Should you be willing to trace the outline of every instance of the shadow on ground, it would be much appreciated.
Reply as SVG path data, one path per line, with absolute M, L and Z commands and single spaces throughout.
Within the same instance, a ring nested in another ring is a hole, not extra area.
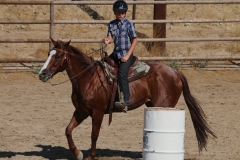
M 65 147 L 46 145 L 37 145 L 34 147 L 38 147 L 43 149 L 40 151 L 36 151 L 18 152 L 4 151 L 0 151 L 0 158 L 4 158 L 9 159 L 7 158 L 12 158 L 15 156 L 21 155 L 24 156 L 29 157 L 29 159 L 30 159 L 34 158 L 30 156 L 36 156 L 40 158 L 41 159 L 43 158 L 51 160 L 56 160 L 63 159 L 74 160 L 75 158 L 69 149 L 63 148 Z M 97 149 L 97 157 L 102 159 L 106 158 L 107 159 L 112 158 L 116 159 L 118 157 L 121 159 L 134 159 L 138 160 L 142 159 L 142 152 L 132 151 L 113 150 L 109 149 Z M 88 150 L 80 150 L 83 152 L 84 156 L 87 156 L 89 152 Z M 183 159 L 186 160 L 195 160 L 193 159 Z
M 20 155 L 28 157 L 31 159 L 31 156 L 36 156 L 40 158 L 43 158 L 51 160 L 62 159 L 67 159 L 72 160 L 75 158 L 74 157 L 70 150 L 66 148 L 58 146 L 44 145 L 37 145 L 35 146 L 43 149 L 40 151 L 36 151 L 18 152 L 4 151 L 0 151 L 0 158 L 12 158 L 12 157 Z M 135 159 L 142 158 L 142 152 L 130 151 L 113 150 L 107 149 L 97 149 L 97 156 L 100 157 L 120 157 L 130 159 Z M 88 155 L 89 151 L 87 150 L 82 150 L 84 156 Z

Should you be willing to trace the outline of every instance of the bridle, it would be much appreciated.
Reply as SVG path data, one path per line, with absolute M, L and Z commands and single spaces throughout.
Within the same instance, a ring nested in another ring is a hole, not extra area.
M 49 80 L 49 84 L 50 82 L 51 86 L 54 86 L 62 84 L 68 81 L 77 77 L 90 69 L 92 69 L 96 64 L 97 66 L 97 62 L 93 61 L 93 59 L 91 58 L 93 63 L 90 65 L 85 69 L 81 72 L 77 74 L 72 77 L 71 77 L 68 79 L 62 82 L 54 84 L 53 83 L 52 84 L 50 80 L 51 78 Z M 64 54 L 64 58 L 61 58 L 63 59 L 59 62 L 58 63 L 58 64 L 61 63 L 61 66 L 63 64 L 65 60 L 70 61 L 68 57 L 67 59 L 67 54 L 69 54 L 69 52 L 67 51 L 61 50 L 63 49 L 54 48 L 51 50 L 56 50 L 60 52 L 63 52 Z M 52 76 L 51 77 L 55 74 L 54 73 L 50 75 Z M 66 69 L 68 69 L 67 67 Z
M 92 57 L 91 58 L 92 62 L 91 65 L 90 65 L 81 72 L 66 80 L 62 82 L 53 84 L 50 80 L 52 79 L 50 77 L 49 82 L 52 87 L 53 86 L 59 85 L 67 82 L 68 81 L 77 77 L 89 70 L 93 68 L 95 65 L 99 65 L 98 62 L 94 61 Z M 68 62 L 68 66 L 70 63 L 70 61 L 68 57 L 67 56 L 70 52 L 60 49 L 56 48 L 52 48 L 60 52 L 63 52 L 64 54 L 64 58 L 62 58 L 62 60 L 58 63 L 62 63 L 60 64 L 62 65 L 66 59 Z M 98 78 L 100 79 L 101 85 L 102 85 L 106 95 L 107 97 L 108 92 L 106 87 L 104 85 L 101 79 L 101 77 L 98 71 L 99 70 L 95 70 L 97 71 Z M 101 58 L 105 52 L 104 50 L 106 47 L 107 46 L 103 47 L 101 44 L 100 50 L 99 48 L 100 52 Z M 54 73 L 50 76 L 52 77 L 54 74 Z M 67 67 L 66 69 L 68 69 Z M 110 92 L 111 94 L 111 91 Z

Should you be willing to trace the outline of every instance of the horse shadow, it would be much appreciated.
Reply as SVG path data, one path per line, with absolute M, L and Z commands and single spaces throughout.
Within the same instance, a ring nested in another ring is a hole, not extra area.
M 58 146 L 44 145 L 37 145 L 34 147 L 38 147 L 43 149 L 40 151 L 36 151 L 18 152 L 4 151 L 0 151 L 0 158 L 9 158 L 9 159 L 15 156 L 20 155 L 25 156 L 30 158 L 28 159 L 32 159 L 31 155 L 32 156 L 35 156 L 51 160 L 57 160 L 62 159 L 75 160 L 75 158 L 70 150 L 63 147 Z M 121 157 L 121 159 L 135 159 L 139 160 L 142 159 L 142 152 L 132 151 L 115 150 L 107 149 L 97 149 L 97 157 L 109 157 L 107 158 L 114 157 Z M 84 156 L 88 155 L 89 151 L 87 150 L 80 150 L 83 152 Z M 186 160 L 192 160 L 196 158 L 191 158 L 189 159 L 183 159 Z
M 58 146 L 44 145 L 37 145 L 34 147 L 38 147 L 43 149 L 40 151 L 34 151 L 18 152 L 4 151 L 0 151 L 0 158 L 12 158 L 12 157 L 20 155 L 28 157 L 31 159 L 31 156 L 35 156 L 51 160 L 56 160 L 63 159 L 74 160 L 75 158 L 70 150 L 66 148 Z M 142 157 L 142 152 L 130 151 L 115 150 L 107 149 L 97 149 L 97 157 L 120 157 L 128 159 L 141 159 Z M 84 156 L 88 155 L 89 151 L 87 150 L 80 150 L 83 152 Z

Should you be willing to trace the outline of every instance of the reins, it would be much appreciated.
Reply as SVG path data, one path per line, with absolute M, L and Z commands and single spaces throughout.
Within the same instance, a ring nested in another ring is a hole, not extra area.
M 99 44 L 100 44 L 100 48 L 91 52 L 85 55 L 89 55 L 94 53 L 98 51 L 100 51 L 100 55 L 101 57 L 105 55 L 102 54 L 106 53 L 105 50 L 107 46 L 106 43 L 104 47 L 102 42 L 102 40 Z
M 53 84 L 53 82 L 52 84 L 50 80 L 52 79 L 49 79 L 49 84 L 50 82 L 51 86 L 54 86 L 59 85 L 71 80 L 72 79 L 73 79 L 80 75 L 86 71 L 90 69 L 96 64 L 98 63 L 94 62 L 91 64 L 91 65 L 81 72 L 74 76 L 62 82 Z

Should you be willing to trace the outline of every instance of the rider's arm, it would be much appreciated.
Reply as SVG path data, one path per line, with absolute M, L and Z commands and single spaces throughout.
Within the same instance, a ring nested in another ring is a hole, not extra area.
M 137 37 L 135 37 L 131 39 L 132 41 L 132 43 L 129 49 L 127 54 L 121 59 L 122 62 L 126 62 L 130 56 L 133 52 L 137 44 L 137 40 L 138 42 Z

